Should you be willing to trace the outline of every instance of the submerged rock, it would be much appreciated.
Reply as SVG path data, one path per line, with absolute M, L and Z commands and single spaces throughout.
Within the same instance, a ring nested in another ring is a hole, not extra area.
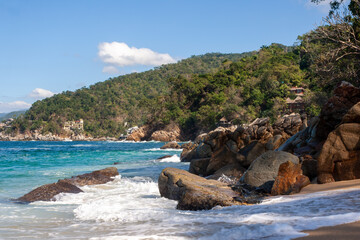
M 281 164 L 290 161 L 296 164 L 300 163 L 299 162 L 299 158 L 287 152 L 277 151 L 278 152 L 272 151 L 268 151 L 263 154 L 253 161 L 248 169 L 241 178 L 241 182 L 252 186 L 261 188 L 265 190 L 266 192 L 270 193 L 274 182 L 276 177 L 277 177 L 279 168 Z
M 93 172 L 80 175 L 72 177 L 68 179 L 64 179 L 63 181 L 65 181 L 74 185 L 79 186 L 92 185 L 99 184 L 103 184 L 113 180 L 113 177 L 117 176 L 119 174 L 116 167 L 110 167 L 105 169 L 94 171 Z
M 93 185 L 96 184 L 102 184 L 107 182 L 112 181 L 114 176 L 119 175 L 117 168 L 113 167 L 108 168 L 104 169 L 85 174 L 79 175 L 71 178 L 59 180 L 58 182 L 41 186 L 35 189 L 21 197 L 15 200 L 17 201 L 24 202 L 45 201 L 49 201 L 54 200 L 55 195 L 62 193 L 78 193 L 83 191 L 77 186 Z
M 44 201 L 48 201 L 55 200 L 54 196 L 60 193 L 76 193 L 83 192 L 81 189 L 74 185 L 68 182 L 63 180 L 59 180 L 57 183 L 47 184 L 39 187 L 35 189 L 21 197 L 17 199 L 16 200 L 16 201 L 25 202 Z

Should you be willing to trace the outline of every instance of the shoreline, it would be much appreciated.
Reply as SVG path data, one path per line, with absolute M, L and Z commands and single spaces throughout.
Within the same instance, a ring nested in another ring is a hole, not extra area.
M 360 237 L 360 222 L 357 218 L 354 222 L 337 225 L 318 228 L 313 230 L 309 230 L 303 231 L 305 233 L 309 235 L 303 237 L 295 238 L 297 240 L 334 240 L 338 239 L 345 240 L 343 239 L 350 240 L 358 240 Z M 360 189 L 360 179 L 352 180 L 342 181 L 324 184 L 311 184 L 302 189 L 299 195 L 320 192 L 325 191 L 329 191 L 349 189 Z

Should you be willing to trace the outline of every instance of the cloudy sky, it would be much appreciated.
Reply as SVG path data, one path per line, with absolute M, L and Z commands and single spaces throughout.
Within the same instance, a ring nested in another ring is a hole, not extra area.
M 191 56 L 210 52 L 237 53 L 259 49 L 263 45 L 268 45 L 274 42 L 290 45 L 296 43 L 297 36 L 307 32 L 315 27 L 327 13 L 327 5 L 318 6 L 311 4 L 309 0 L 278 0 L 274 1 L 264 0 L 252 1 L 230 0 L 221 1 L 209 0 L 97 0 L 0 0 L 0 113 L 29 108 L 33 102 L 67 90 L 74 90 L 116 76 L 137 71 L 143 71 L 162 64 L 171 63 Z

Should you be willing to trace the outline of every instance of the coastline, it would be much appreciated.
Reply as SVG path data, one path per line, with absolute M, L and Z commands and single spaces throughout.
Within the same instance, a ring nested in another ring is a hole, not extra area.
M 318 228 L 318 229 L 306 231 L 303 232 L 309 235 L 295 239 L 299 240 L 327 240 L 338 239 L 345 240 L 343 239 L 350 240 L 355 240 L 359 239 L 360 233 L 360 221 L 355 221 L 355 222 L 338 225 Z M 355 179 L 357 180 L 342 181 L 324 184 L 311 184 L 304 188 L 302 190 L 299 194 L 306 194 L 325 191 L 330 191 L 348 189 L 360 189 L 360 179 Z

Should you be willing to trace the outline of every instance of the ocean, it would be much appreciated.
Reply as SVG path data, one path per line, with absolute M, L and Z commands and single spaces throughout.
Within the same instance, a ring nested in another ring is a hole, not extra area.
M 207 211 L 181 211 L 176 209 L 177 202 L 160 197 L 157 185 L 158 176 L 163 168 L 172 167 L 188 169 L 190 163 L 180 163 L 180 150 L 160 150 L 163 143 L 155 142 L 0 142 L 0 239 L 160 239 L 291 239 L 305 235 L 300 231 L 313 229 L 324 226 L 330 226 L 360 220 L 360 191 L 352 189 L 328 192 L 322 192 L 303 195 L 281 196 L 268 198 L 258 205 L 246 206 L 218 207 Z M 77 194 L 59 194 L 55 202 L 36 202 L 29 204 L 14 203 L 12 199 L 19 197 L 41 185 L 55 182 L 59 179 L 66 178 L 111 166 L 117 167 L 120 175 L 113 181 L 106 184 L 81 187 L 84 192 Z M 165 155 L 172 155 L 168 158 L 158 160 L 156 159 Z

